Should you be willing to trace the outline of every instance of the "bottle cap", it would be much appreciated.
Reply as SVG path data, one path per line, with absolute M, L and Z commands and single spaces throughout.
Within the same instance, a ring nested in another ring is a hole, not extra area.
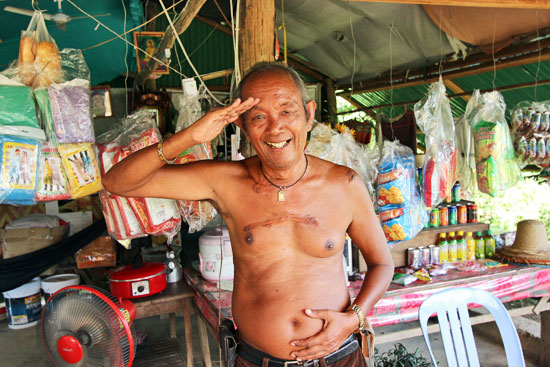
M 491 235 L 492 234 L 491 230 L 487 230 L 486 234 L 487 232 L 487 235 Z
M 462 235 L 461 236 L 465 233 L 462 231 L 458 231 L 458 235 Z
M 451 232 L 450 231 L 449 236 L 453 236 L 454 238 L 455 232 Z
M 472 236 L 472 232 L 467 232 L 467 236 Z

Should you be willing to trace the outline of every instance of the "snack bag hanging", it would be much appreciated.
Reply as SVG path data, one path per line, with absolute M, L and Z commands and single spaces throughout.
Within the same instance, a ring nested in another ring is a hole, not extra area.
M 377 184 L 376 193 L 380 219 L 384 233 L 389 244 L 415 237 L 426 224 L 428 217 L 416 184 L 416 173 L 414 157 L 410 148 L 397 142 L 384 141 L 381 159 L 378 168 Z
M 51 109 L 51 113 L 57 142 L 60 144 L 68 143 L 95 142 L 95 136 L 91 120 L 90 109 L 89 81 L 82 79 L 74 79 L 70 81 L 60 84 L 53 84 L 48 87 L 48 91 Z
M 417 124 L 426 136 L 426 154 L 422 177 L 423 196 L 426 207 L 431 209 L 437 206 L 443 199 L 449 195 L 456 180 L 457 152 L 455 144 L 455 129 L 449 101 L 446 95 L 446 89 L 441 77 L 439 81 L 431 85 L 427 96 L 415 104 L 414 111 Z
M 57 147 L 62 158 L 63 166 L 68 177 L 72 199 L 93 194 L 101 190 L 102 188 L 100 173 L 94 150 L 91 144 L 87 143 L 82 143 L 78 144 L 61 144 Z
M 39 141 L 32 139 L 6 135 L 0 135 L 0 152 L 1 156 L 0 177 L 0 203 L 4 204 L 25 205 L 33 205 L 35 202 L 35 198 L 37 175 L 37 169 L 41 146 Z
M 63 200 L 70 199 L 71 195 L 69 189 L 68 181 L 64 171 L 62 161 L 58 151 L 53 145 L 49 144 L 42 147 L 39 162 L 38 181 L 36 193 L 36 199 L 39 201 L 44 201 Z
M 472 127 L 474 138 L 477 183 L 480 191 L 488 194 L 494 196 L 501 190 L 514 186 L 519 180 L 521 176 L 520 168 L 515 155 L 509 127 L 505 119 L 505 110 L 506 106 L 502 96 L 498 91 L 482 94 L 482 107 L 475 116 Z

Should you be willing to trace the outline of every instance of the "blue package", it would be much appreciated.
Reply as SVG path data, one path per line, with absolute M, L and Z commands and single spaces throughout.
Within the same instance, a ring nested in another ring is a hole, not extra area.
M 38 140 L 8 135 L 0 135 L 0 153 L 1 157 L 0 166 L 0 204 L 31 205 L 35 204 L 35 195 L 37 180 L 37 171 L 41 145 Z

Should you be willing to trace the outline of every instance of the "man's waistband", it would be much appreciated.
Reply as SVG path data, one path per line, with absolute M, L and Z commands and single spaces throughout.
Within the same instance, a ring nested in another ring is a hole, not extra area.
M 296 366 L 311 367 L 316 367 L 320 366 L 320 361 L 319 359 L 307 361 L 286 360 L 274 357 L 255 348 L 249 345 L 240 338 L 238 340 L 237 355 L 249 362 L 261 366 L 265 357 L 269 360 L 268 367 L 292 367 Z M 326 364 L 330 365 L 348 356 L 357 350 L 359 346 L 359 343 L 355 334 L 351 334 L 338 350 L 324 357 Z

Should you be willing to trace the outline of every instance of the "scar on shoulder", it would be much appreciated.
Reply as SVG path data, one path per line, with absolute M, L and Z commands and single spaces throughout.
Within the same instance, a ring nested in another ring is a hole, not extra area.
M 354 171 L 350 170 L 348 170 L 346 174 L 348 182 L 352 182 L 356 175 L 356 173 Z

